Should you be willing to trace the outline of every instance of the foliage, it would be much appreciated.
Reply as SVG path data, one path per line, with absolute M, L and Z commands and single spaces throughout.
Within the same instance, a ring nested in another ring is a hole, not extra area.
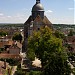
M 35 58 L 35 54 L 33 50 L 28 50 L 27 53 L 28 58 L 33 61 Z
M 23 27 L 25 25 L 23 24 L 0 24 L 0 27 L 4 28 L 5 27 Z
M 15 59 L 11 59 L 10 57 L 10 59 L 6 59 L 6 63 L 7 61 L 11 66 L 16 65 L 20 64 L 19 63 L 19 61 Z M 0 60 L 3 61 L 5 61 L 5 59 L 1 58 Z
M 21 64 L 18 64 L 17 66 L 17 70 L 16 75 L 38 75 L 42 72 L 38 71 L 32 71 L 28 72 L 21 69 Z
M 66 36 L 64 34 L 59 31 L 56 30 L 54 34 L 57 38 L 62 38 L 62 39 Z
M 0 36 L 6 36 L 8 33 L 4 31 L 0 31 Z
M 4 48 L 0 48 L 0 53 L 4 51 L 5 51 Z
M 20 41 L 21 43 L 22 39 L 22 35 L 19 33 L 15 33 L 12 38 L 12 40 Z
M 66 53 L 68 54 L 69 61 L 71 58 L 71 61 L 75 61 L 75 53 L 71 52 Z
M 70 67 L 67 62 L 67 54 L 62 45 L 62 40 L 59 38 L 55 37 L 55 36 L 52 31 L 52 30 L 47 27 L 44 27 L 46 28 L 39 30 L 41 31 L 35 32 L 34 31 L 33 36 L 30 37 L 28 43 L 28 52 L 29 52 L 28 56 L 29 54 L 32 55 L 31 53 L 33 52 L 37 58 L 39 58 L 41 61 L 43 69 L 43 75 L 70 75 L 71 70 Z
M 26 72 L 21 69 L 21 64 L 18 64 L 17 67 L 16 75 L 26 75 Z
M 73 74 L 75 75 L 75 67 L 73 70 Z
M 17 69 L 16 75 L 26 75 L 26 72 L 24 71 L 21 70 L 23 69 L 19 69 L 18 71 Z
M 7 59 L 6 62 L 7 62 L 11 65 L 16 65 L 20 62 L 16 62 L 19 60 L 13 59 Z
M 69 36 L 73 36 L 73 30 L 71 29 L 68 35 Z
M 40 75 L 41 72 L 37 71 L 30 71 L 29 75 Z

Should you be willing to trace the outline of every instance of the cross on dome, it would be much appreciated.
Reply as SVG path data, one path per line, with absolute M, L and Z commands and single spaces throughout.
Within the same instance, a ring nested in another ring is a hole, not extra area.
M 40 0 L 36 0 L 36 3 L 40 3 Z

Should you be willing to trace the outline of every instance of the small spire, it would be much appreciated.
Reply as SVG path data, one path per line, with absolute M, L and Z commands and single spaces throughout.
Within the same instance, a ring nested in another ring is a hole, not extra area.
M 36 0 L 36 4 L 41 2 L 40 1 L 40 0 Z

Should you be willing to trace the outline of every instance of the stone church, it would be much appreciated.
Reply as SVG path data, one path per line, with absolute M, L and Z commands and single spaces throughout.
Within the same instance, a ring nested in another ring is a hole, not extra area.
M 44 14 L 45 10 L 44 12 L 44 7 L 43 6 L 40 2 L 40 0 L 36 0 L 36 2 L 34 6 L 32 8 L 32 12 L 31 10 L 32 13 L 24 24 L 24 39 L 23 48 L 23 52 L 26 52 L 27 48 L 28 36 L 31 35 L 34 30 L 38 31 L 39 29 L 40 31 L 40 27 L 44 27 L 47 26 L 51 28 L 52 28 L 52 24 Z

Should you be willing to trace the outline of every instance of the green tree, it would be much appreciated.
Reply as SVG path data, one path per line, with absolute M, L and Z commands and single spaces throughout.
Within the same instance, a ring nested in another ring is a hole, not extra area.
M 37 58 L 39 58 L 41 61 L 43 70 L 42 74 L 45 75 L 70 75 L 71 70 L 70 67 L 67 62 L 67 54 L 62 45 L 62 40 L 59 38 L 55 37 L 55 36 L 52 31 L 52 30 L 47 27 L 44 27 L 46 28 L 39 30 L 41 31 L 35 32 L 34 31 L 33 36 L 30 37 L 28 43 L 28 51 L 27 55 L 30 55 L 28 54 L 32 55 L 31 52 L 33 52 Z
M 19 33 L 15 33 L 12 38 L 12 40 L 20 41 L 21 44 L 22 41 L 22 35 Z
M 68 35 L 69 36 L 73 36 L 74 33 L 72 29 L 71 29 Z
M 40 72 L 38 71 L 30 71 L 29 75 L 40 75 Z
M 62 39 L 66 36 L 64 34 L 57 30 L 54 32 L 54 35 L 58 38 L 62 38 Z
M 4 31 L 0 31 L 0 36 L 6 36 L 8 33 Z
M 5 51 L 4 48 L 0 48 L 0 53 L 4 51 Z
M 20 69 L 16 71 L 16 75 L 26 75 L 26 72 L 24 71 L 21 70 L 23 69 Z

